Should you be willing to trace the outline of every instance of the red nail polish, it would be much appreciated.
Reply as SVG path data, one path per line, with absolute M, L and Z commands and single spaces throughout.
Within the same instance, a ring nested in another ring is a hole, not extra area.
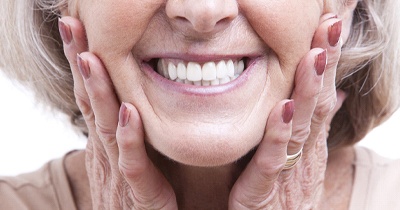
M 58 22 L 59 32 L 61 37 L 64 43 L 68 45 L 69 44 L 71 43 L 72 39 L 72 33 L 69 26 L 66 24 L 65 24 L 60 18 Z
M 321 76 L 324 72 L 326 68 L 327 62 L 327 51 L 325 50 L 319 54 L 315 56 L 315 62 L 314 67 L 315 65 L 315 70 L 318 76 Z
M 125 103 L 122 103 L 120 108 L 119 117 L 119 125 L 122 127 L 124 127 L 129 123 L 130 111 L 126 106 Z
M 295 101 L 292 100 L 288 101 L 288 102 L 284 104 L 282 118 L 284 123 L 288 124 L 289 123 L 290 123 L 293 118 L 294 110 L 294 102 Z
M 90 78 L 90 69 L 88 64 L 87 61 L 83 60 L 81 56 L 78 53 L 77 55 L 77 62 L 78 68 L 81 74 L 86 80 Z
M 329 44 L 333 47 L 337 45 L 339 41 L 341 35 L 342 27 L 342 22 L 341 20 L 337 22 L 330 26 L 329 25 L 328 32 L 328 38 Z

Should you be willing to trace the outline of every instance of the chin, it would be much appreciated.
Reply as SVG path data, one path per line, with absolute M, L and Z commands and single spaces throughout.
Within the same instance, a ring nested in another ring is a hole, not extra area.
M 174 161 L 187 165 L 205 167 L 211 167 L 225 165 L 236 161 L 247 154 L 251 150 L 259 144 L 264 134 L 265 122 L 263 123 L 248 123 L 247 125 L 237 126 L 233 124 L 218 125 L 198 123 L 187 126 L 183 129 L 173 126 L 168 126 L 168 134 L 162 129 L 153 130 L 148 136 L 147 140 L 156 150 Z

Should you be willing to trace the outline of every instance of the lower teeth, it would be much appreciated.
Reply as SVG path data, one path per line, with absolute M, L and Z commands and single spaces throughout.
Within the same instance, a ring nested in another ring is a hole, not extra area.
M 240 75 L 236 75 L 233 77 L 226 77 L 221 79 L 217 79 L 210 81 L 205 80 L 197 81 L 183 80 L 178 78 L 174 80 L 171 80 L 182 84 L 185 84 L 199 86 L 211 86 L 222 85 L 230 82 L 236 79 Z

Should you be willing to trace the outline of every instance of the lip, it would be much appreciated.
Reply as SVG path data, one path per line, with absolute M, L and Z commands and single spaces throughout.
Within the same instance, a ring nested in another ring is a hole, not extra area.
M 148 58 L 142 59 L 141 68 L 145 75 L 152 81 L 160 85 L 163 89 L 175 92 L 186 95 L 207 96 L 214 96 L 216 95 L 230 92 L 244 85 L 253 72 L 257 63 L 263 57 L 260 55 L 230 55 L 232 56 L 225 55 L 221 56 L 203 55 L 170 55 L 166 56 L 164 55 L 162 56 L 153 56 Z M 190 61 L 194 62 L 203 63 L 211 61 L 216 61 L 232 59 L 231 60 L 244 58 L 245 56 L 248 60 L 247 67 L 244 71 L 239 77 L 232 81 L 228 83 L 222 85 L 210 86 L 198 86 L 179 83 L 168 79 L 158 74 L 148 62 L 153 58 L 160 58 L 177 59 L 185 61 Z

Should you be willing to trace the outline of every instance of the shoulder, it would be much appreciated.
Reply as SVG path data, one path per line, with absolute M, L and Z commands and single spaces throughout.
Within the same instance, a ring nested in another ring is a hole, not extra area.
M 56 210 L 67 209 L 75 209 L 70 191 L 68 182 L 63 165 L 63 159 L 57 159 L 46 164 L 41 168 L 34 172 L 23 174 L 13 177 L 0 177 L 0 209 L 7 209 L 11 210 L 16 209 L 39 209 L 43 210 L 48 209 Z
M 356 157 L 354 163 L 355 171 L 352 198 L 352 205 L 358 207 L 352 209 L 400 209 L 400 201 L 396 196 L 400 187 L 400 160 L 395 160 L 382 157 L 373 151 L 369 149 L 361 147 L 355 147 L 355 151 Z

